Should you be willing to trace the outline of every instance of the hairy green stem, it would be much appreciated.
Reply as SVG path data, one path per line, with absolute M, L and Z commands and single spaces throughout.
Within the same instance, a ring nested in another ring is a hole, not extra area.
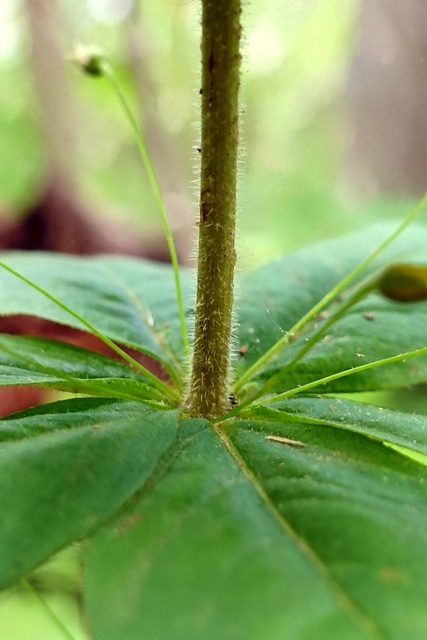
M 241 0 L 202 0 L 202 118 L 200 206 L 197 293 L 195 324 L 195 337 L 189 399 L 188 404 L 192 415 L 214 418 L 224 413 L 228 406 L 228 389 L 232 324 L 234 273 L 236 259 L 235 246 L 236 192 L 239 128 L 238 97 L 240 81 Z

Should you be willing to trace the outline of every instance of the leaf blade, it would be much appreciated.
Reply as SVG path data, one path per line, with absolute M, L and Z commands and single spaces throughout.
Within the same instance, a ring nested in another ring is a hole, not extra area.
M 314 551 L 358 608 L 375 623 L 383 638 L 422 638 L 427 632 L 427 617 L 425 610 L 427 564 L 422 553 L 425 543 L 425 529 L 427 521 L 427 493 L 425 487 L 426 468 L 399 456 L 386 447 L 355 434 L 325 427 L 320 430 L 307 424 L 259 423 L 257 427 L 251 422 L 242 423 L 241 429 L 230 431 L 233 443 L 283 517 Z M 266 440 L 266 434 L 302 439 L 306 447 L 297 449 Z
M 148 378 L 121 362 L 91 351 L 60 342 L 38 338 L 0 334 L 0 386 L 11 386 L 26 385 L 43 387 L 78 393 L 91 393 L 108 397 L 149 398 L 157 399 L 162 397 L 152 387 Z
M 146 353 L 170 366 L 171 362 L 169 352 L 171 347 L 178 359 L 183 357 L 182 337 L 180 331 L 179 319 L 175 313 L 176 297 L 173 275 L 170 265 L 160 265 L 129 258 L 101 257 L 80 257 L 32 252 L 31 256 L 17 252 L 4 252 L 1 256 L 5 263 L 32 280 L 62 301 L 67 301 L 68 306 L 95 326 L 112 340 Z M 80 322 L 37 291 L 4 270 L 0 268 L 0 306 L 3 315 L 26 314 L 46 319 L 83 330 L 88 330 Z M 183 269 L 183 292 L 188 297 L 189 284 L 187 274 Z M 161 297 L 157 295 L 159 290 L 163 291 Z
M 325 583 L 321 570 L 315 566 L 289 530 L 284 531 L 241 470 L 209 429 L 204 428 L 194 435 L 165 475 L 118 521 L 98 532 L 92 540 L 86 571 L 86 594 L 89 625 L 95 639 L 116 640 L 122 637 L 132 640 L 139 638 L 142 630 L 146 636 L 178 640 L 202 637 L 206 640 L 222 637 L 232 640 L 244 637 L 251 640 L 266 637 L 272 640 L 315 637 L 320 639 L 340 636 L 345 630 L 346 638 L 378 638 L 368 621 L 356 616 Z M 304 615 L 295 616 L 295 609 L 304 610 Z M 183 423 L 181 434 L 192 427 Z
M 95 408 L 88 423 L 80 427 L 77 413 L 74 426 L 56 431 L 52 427 L 52 415 L 49 429 L 39 430 L 34 437 L 16 441 L 3 441 L 0 445 L 0 506 L 2 513 L 9 514 L 0 527 L 0 582 L 2 586 L 25 573 L 59 549 L 77 539 L 84 537 L 104 520 L 112 515 L 123 502 L 128 499 L 152 471 L 158 458 L 175 438 L 177 419 L 176 412 L 158 413 L 124 405 L 130 412 L 128 417 L 106 419 L 104 405 L 97 418 Z M 18 417 L 12 423 L 8 421 L 7 427 L 26 426 L 29 417 Z M 43 414 L 39 413 L 32 425 L 38 420 L 39 426 L 43 426 Z
M 277 261 L 246 275 L 242 283 L 242 303 L 239 318 L 240 361 L 237 365 L 238 372 L 245 371 L 288 330 L 363 257 L 384 232 L 370 229 L 346 238 L 324 242 Z M 280 392 L 351 367 L 416 349 L 425 346 L 424 322 L 427 306 L 422 303 L 407 306 L 389 302 L 377 296 L 371 296 L 356 305 L 339 320 L 300 361 L 296 363 L 270 391 Z M 417 363 L 401 363 L 361 374 L 352 375 L 330 383 L 323 391 L 357 391 L 396 388 L 407 384 L 409 373 L 414 383 L 427 378 L 427 358 L 417 358 Z M 380 266 L 409 253 L 412 260 L 422 259 L 427 238 L 426 227 L 419 226 L 407 230 L 376 264 L 370 267 L 366 273 L 375 273 Z M 274 358 L 254 380 L 262 385 L 270 378 L 280 372 L 304 346 L 309 338 L 322 324 L 322 317 L 318 317 Z

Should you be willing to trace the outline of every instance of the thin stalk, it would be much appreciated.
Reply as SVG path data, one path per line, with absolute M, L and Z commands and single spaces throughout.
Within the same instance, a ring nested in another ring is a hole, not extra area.
M 378 279 L 377 277 L 370 277 L 359 285 L 348 298 L 319 328 L 307 341 L 291 360 L 284 365 L 277 374 L 273 375 L 265 384 L 243 401 L 234 409 L 224 417 L 227 418 L 239 413 L 267 394 L 272 387 L 279 383 L 292 367 L 308 352 L 317 344 L 324 332 L 339 320 L 349 308 L 353 306 L 362 299 L 374 289 Z
M 147 406 L 161 410 L 165 410 L 169 408 L 161 402 L 164 400 L 163 395 L 157 390 L 147 384 L 146 395 L 135 395 L 131 393 L 122 392 L 115 388 L 111 388 L 102 384 L 102 380 L 108 381 L 111 379 L 105 378 L 99 378 L 92 380 L 75 377 L 67 374 L 63 371 L 59 371 L 52 367 L 43 365 L 35 359 L 17 353 L 12 349 L 6 348 L 0 337 L 0 351 L 12 357 L 32 366 L 36 365 L 36 371 L 44 373 L 56 377 L 57 382 L 33 383 L 32 386 L 51 390 L 55 389 L 61 391 L 70 391 L 70 389 L 62 387 L 61 382 L 68 382 L 73 386 L 72 393 L 110 398 L 116 398 L 139 402 Z
M 293 335 L 299 331 L 318 313 L 328 304 L 370 264 L 390 245 L 419 214 L 427 203 L 427 192 L 393 233 L 389 236 L 362 262 L 354 269 L 315 305 L 281 338 L 249 368 L 245 371 L 235 383 L 233 389 L 234 394 L 263 366 L 281 349 L 291 340 Z
M 112 67 L 107 60 L 101 59 L 100 64 L 103 75 L 107 78 L 119 101 L 133 132 L 147 175 L 160 216 L 169 251 L 174 274 L 182 337 L 186 354 L 189 360 L 191 353 L 186 324 L 178 261 L 173 237 L 166 213 L 160 189 L 142 133 L 129 107 L 122 91 L 120 87 Z
M 239 115 L 238 98 L 240 83 L 241 0 L 202 0 L 202 56 L 201 123 L 202 127 L 200 204 L 197 293 L 195 316 L 195 338 L 188 405 L 191 415 L 214 418 L 224 413 L 228 405 L 230 357 L 235 261 L 236 263 L 235 240 L 237 167 L 239 130 Z
M 161 392 L 164 396 L 176 401 L 180 402 L 180 396 L 172 389 L 160 380 L 152 373 L 128 354 L 100 331 L 90 322 L 84 318 L 46 290 L 2 261 L 0 259 L 0 267 L 4 269 L 24 282 L 50 300 L 56 305 L 80 322 L 105 344 L 133 367 L 145 375 L 153 387 Z
M 427 346 L 419 349 L 400 354 L 341 371 L 294 388 L 273 396 L 264 399 L 262 404 L 267 404 L 290 397 L 297 394 L 307 391 L 332 381 L 338 379 L 354 374 L 389 364 L 395 363 L 410 358 L 418 357 L 427 353 Z
M 335 313 L 330 316 L 308 340 L 296 355 L 287 363 L 282 367 L 278 373 L 270 378 L 263 387 L 258 390 L 255 395 L 250 398 L 251 402 L 268 393 L 269 389 L 278 384 L 299 360 L 316 345 L 323 334 L 344 315 L 344 313 L 367 295 L 375 288 L 377 281 L 377 277 L 371 277 L 368 281 L 361 284 L 353 293 L 338 309 Z
M 427 354 L 427 346 L 419 349 L 407 352 L 347 369 L 315 380 L 309 383 L 295 387 L 279 394 L 271 396 L 266 396 L 258 392 L 253 395 L 222 417 L 215 420 L 215 422 L 224 421 L 243 412 L 247 407 L 252 406 L 261 395 L 263 396 L 261 405 L 266 405 L 313 389 L 327 383 L 347 376 L 401 361 L 406 359 L 418 357 Z
M 74 637 L 61 620 L 40 594 L 40 593 L 33 588 L 29 581 L 25 579 L 21 579 L 21 584 L 24 589 L 33 597 L 56 626 L 60 631 L 63 636 L 68 640 L 75 640 Z

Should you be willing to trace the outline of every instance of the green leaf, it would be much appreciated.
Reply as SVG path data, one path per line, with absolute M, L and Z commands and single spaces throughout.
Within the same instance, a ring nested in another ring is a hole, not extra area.
M 0 386 L 32 385 L 78 393 L 93 393 L 97 395 L 112 397 L 147 398 L 153 397 L 155 393 L 142 375 L 131 368 L 117 361 L 90 351 L 59 342 L 23 336 L 0 335 Z
M 0 421 L 0 441 L 7 441 L 20 440 L 38 435 L 45 435 L 50 431 L 54 432 L 64 429 L 72 429 L 78 427 L 104 425 L 115 422 L 123 417 L 129 418 L 134 416 L 140 416 L 141 411 L 146 409 L 139 403 L 118 401 L 111 398 L 73 398 L 42 405 L 4 417 Z
M 175 455 L 162 460 L 141 493 L 140 499 L 116 521 L 99 531 L 92 540 L 86 567 L 86 601 L 89 626 L 95 640 L 138 640 L 142 637 L 179 640 L 256 639 L 345 638 L 351 640 L 368 637 L 363 633 L 371 624 L 354 613 L 321 565 L 235 462 L 212 431 L 200 421 L 192 420 L 181 424 Z
M 183 349 L 177 307 L 173 273 L 170 266 L 130 258 L 100 257 L 85 258 L 55 254 L 10 252 L 1 254 L 1 259 L 10 266 L 30 279 L 66 304 L 110 338 L 120 343 L 148 354 L 170 365 L 172 354 L 179 358 L 183 356 Z M 87 330 L 81 323 L 31 287 L 3 269 L 0 269 L 0 310 L 3 315 L 27 314 L 43 318 L 80 329 Z M 182 275 L 185 298 L 189 298 L 189 279 L 184 269 Z
M 271 346 L 330 289 L 360 261 L 379 240 L 378 234 L 386 234 L 370 230 L 342 239 L 320 243 L 314 247 L 277 261 L 245 276 L 242 286 L 242 307 L 239 317 L 239 344 L 244 352 L 238 365 L 238 371 L 243 371 Z M 405 305 L 385 300 L 378 295 L 371 295 L 350 309 L 302 359 L 270 391 L 280 392 L 348 368 L 426 346 L 425 323 L 427 303 Z M 330 383 L 318 391 L 356 391 L 395 388 L 427 379 L 427 358 L 418 358 L 339 379 Z M 427 238 L 427 227 L 417 227 L 406 231 L 367 273 L 378 270 L 379 266 L 408 253 L 415 260 L 425 253 Z M 263 383 L 282 369 L 299 351 L 324 320 L 317 317 L 310 327 L 284 348 L 257 376 L 258 382 Z
M 366 637 L 421 640 L 427 636 L 427 614 L 425 606 L 427 595 L 427 557 L 425 553 L 427 522 L 427 470 L 391 450 L 360 435 L 325 426 L 319 427 L 297 422 L 293 419 L 288 424 L 268 422 L 243 422 L 238 426 L 231 424 L 228 430 L 232 443 L 255 483 L 259 483 L 277 517 L 291 529 L 312 561 L 323 567 L 328 584 L 338 589 L 344 599 L 372 625 Z M 270 435 L 301 440 L 305 445 L 302 449 L 267 440 Z M 298 617 L 303 616 L 305 611 L 301 608 L 294 613 Z M 294 575 L 295 583 L 299 583 L 299 575 Z M 312 635 L 318 639 L 329 636 Z M 331 635 L 338 639 L 345 635 Z
M 398 445 L 427 456 L 427 417 L 423 416 L 405 413 L 350 400 L 319 396 L 302 398 L 297 397 L 289 400 L 273 403 L 267 407 L 259 406 L 250 411 L 253 417 L 266 421 L 270 420 L 274 422 L 282 421 L 288 424 L 292 421 L 303 423 L 332 426 L 364 435 L 373 440 Z
M 177 412 L 157 413 L 143 410 L 140 405 L 97 398 L 62 402 L 28 411 L 0 422 L 4 430 L 27 440 L 0 445 L 0 507 L 11 516 L 0 526 L 0 575 L 3 583 L 26 571 L 66 543 L 93 532 L 86 565 L 87 616 L 94 640 L 136 640 L 143 636 L 177 640 L 226 638 L 256 640 L 289 640 L 424 639 L 427 634 L 425 533 L 427 525 L 426 469 L 375 441 L 386 435 L 387 420 L 377 420 L 371 407 L 355 407 L 352 403 L 335 401 L 334 426 L 330 427 L 329 399 L 297 399 L 280 404 L 280 419 L 232 420 L 216 433 L 204 420 L 179 420 Z M 404 424 L 399 438 L 398 417 L 394 412 L 388 440 L 407 446 L 413 438 L 425 443 L 424 421 Z M 266 439 L 270 436 L 302 441 L 305 447 L 297 448 Z M 293 412 L 286 421 L 284 410 Z
M 67 402 L 48 410 L 48 416 L 36 412 L 5 421 L 6 429 L 32 431 L 35 436 L 21 440 L 3 441 L 0 445 L 0 511 L 3 515 L 0 530 L 0 585 L 3 586 L 32 568 L 66 545 L 89 534 L 114 513 L 141 485 L 149 477 L 159 458 L 175 438 L 178 417 L 176 412 L 154 412 L 144 409 L 140 404 L 138 412 L 134 404 L 96 405 L 82 418 L 82 406 Z M 57 416 L 52 412 L 59 409 Z
M 427 346 L 425 327 L 427 315 L 427 303 L 418 303 L 411 305 L 386 301 L 377 295 L 372 295 L 364 301 L 356 305 L 335 324 L 331 327 L 314 347 L 286 372 L 281 375 L 280 380 L 269 391 L 281 392 L 345 370 Z M 318 393 L 375 391 L 398 388 L 422 382 L 427 379 L 427 357 L 424 355 L 356 373 L 331 381 L 312 390 Z M 281 372 L 310 337 L 313 331 L 307 331 L 278 355 L 255 379 L 260 383 Z

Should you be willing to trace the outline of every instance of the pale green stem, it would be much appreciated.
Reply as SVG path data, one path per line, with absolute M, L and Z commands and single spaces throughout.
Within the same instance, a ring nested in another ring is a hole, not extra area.
M 234 394 L 264 365 L 281 349 L 292 339 L 293 335 L 299 331 L 318 313 L 328 304 L 370 264 L 398 237 L 409 224 L 413 222 L 427 203 L 427 193 L 424 196 L 392 234 L 388 237 L 361 263 L 342 280 L 301 318 L 296 324 L 250 367 L 245 371 L 235 383 L 233 389 Z
M 347 376 L 401 361 L 410 358 L 418 357 L 427 353 L 427 346 L 416 350 L 407 352 L 347 369 L 313 381 L 288 390 L 284 392 L 270 397 L 264 396 L 262 400 L 262 405 L 269 404 L 313 389 L 327 383 Z M 221 418 L 217 418 L 216 422 L 226 420 L 240 413 L 249 406 L 254 404 L 261 394 L 257 392 Z
M 188 403 L 191 415 L 214 418 L 227 411 L 229 388 L 230 348 L 232 323 L 235 257 L 236 188 L 239 129 L 239 114 L 238 99 L 240 79 L 241 0 L 202 0 L 202 114 L 200 216 L 199 227 L 197 296 L 195 315 L 195 337 L 190 389 Z
M 267 404 L 290 397 L 297 394 L 307 391 L 332 381 L 351 375 L 389 364 L 395 363 L 407 359 L 416 357 L 427 354 L 427 346 L 419 349 L 400 354 L 355 367 L 318 379 L 314 381 L 286 391 L 280 394 L 263 399 L 263 404 Z
M 37 602 L 41 606 L 45 612 L 55 625 L 60 631 L 63 636 L 68 640 L 75 640 L 74 637 L 61 620 L 40 594 L 39 592 L 35 590 L 29 582 L 25 579 L 21 579 L 21 585 Z
M 118 83 L 114 72 L 111 66 L 107 60 L 101 59 L 100 63 L 103 74 L 109 81 L 118 98 L 121 105 L 131 127 L 142 159 L 153 194 L 160 216 L 169 251 L 174 274 L 182 337 L 187 358 L 190 358 L 191 353 L 187 331 L 180 278 L 178 261 L 173 237 L 165 209 L 161 193 L 144 139 L 141 131 L 130 109 Z
M 239 413 L 267 394 L 270 389 L 279 383 L 293 366 L 309 351 L 315 346 L 325 331 L 338 321 L 344 314 L 349 309 L 362 299 L 374 289 L 378 278 L 373 276 L 366 281 L 360 284 L 352 294 L 319 328 L 307 341 L 291 360 L 281 367 L 280 371 L 269 379 L 264 386 L 260 388 L 246 399 L 242 401 L 239 405 L 224 417 L 229 418 Z
M 95 326 L 43 288 L 2 261 L 0 259 L 0 267 L 9 272 L 36 290 L 66 312 L 77 320 L 123 359 L 146 376 L 154 388 L 158 390 L 165 396 L 176 402 L 180 400 L 180 396 L 172 389 L 160 380 L 146 368 L 129 355 L 106 336 L 98 330 Z
M 252 397 L 252 401 L 257 398 L 267 393 L 274 386 L 282 380 L 288 372 L 300 359 L 316 345 L 323 334 L 341 318 L 344 314 L 348 310 L 367 295 L 375 288 L 378 277 L 370 277 L 367 282 L 361 284 L 345 302 L 339 307 L 335 313 L 330 316 L 308 340 L 293 358 L 281 368 L 279 372 L 267 381 L 267 383 Z
M 129 393 L 121 392 L 115 388 L 110 389 L 101 383 L 102 378 L 93 380 L 77 378 L 67 374 L 63 371 L 59 371 L 54 368 L 43 365 L 35 359 L 19 354 L 8 348 L 3 344 L 0 336 L 0 350 L 10 356 L 28 364 L 37 367 L 37 372 L 41 372 L 56 377 L 58 382 L 36 384 L 32 382 L 32 386 L 63 391 L 70 391 L 61 387 L 61 382 L 67 382 L 75 387 L 70 392 L 85 395 L 96 395 L 108 398 L 115 398 L 135 401 L 155 409 L 164 410 L 169 408 L 160 402 L 164 399 L 161 392 L 147 385 L 147 395 L 136 395 Z M 108 382 L 108 378 L 104 379 Z

